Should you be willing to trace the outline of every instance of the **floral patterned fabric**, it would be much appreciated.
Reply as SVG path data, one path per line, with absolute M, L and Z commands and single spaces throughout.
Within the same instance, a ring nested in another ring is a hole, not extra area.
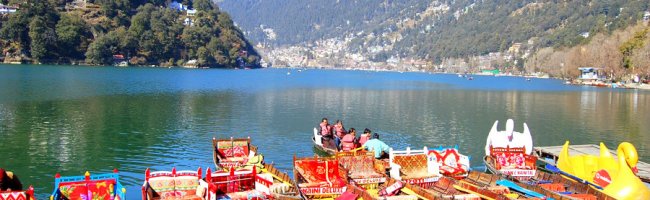
M 89 192 L 92 196 L 91 195 L 92 200 L 111 200 L 114 198 L 115 192 L 114 194 L 115 181 L 113 180 L 100 180 L 102 181 L 97 181 L 89 182 L 87 185 Z
M 338 157 L 338 160 L 343 167 L 350 170 L 350 177 L 354 179 L 365 178 L 374 178 L 383 177 L 381 174 L 377 173 L 374 167 L 374 158 L 372 154 L 363 154 L 361 155 L 356 155 L 344 156 Z
M 295 165 L 296 169 L 308 183 L 315 183 L 330 187 L 342 187 L 346 185 L 345 181 L 339 176 L 339 170 L 338 165 L 339 165 L 337 160 L 329 160 L 325 161 L 319 160 L 299 160 L 295 161 Z
M 175 191 L 181 196 L 196 196 L 196 190 L 199 185 L 199 181 L 197 177 L 195 176 L 181 176 L 175 178 Z
M 159 195 L 161 200 L 183 200 L 204 199 L 196 195 L 196 191 L 199 184 L 199 179 L 195 176 L 179 176 L 177 177 L 155 177 L 149 179 L 149 186 L 153 189 L 155 193 Z
M 116 181 L 112 179 L 110 180 L 105 180 L 91 181 L 87 182 L 85 181 L 77 182 L 61 183 L 59 186 L 59 190 L 62 196 L 68 199 L 73 200 L 113 200 L 115 196 L 114 188 Z
M 60 190 L 61 195 L 68 199 L 72 200 L 81 199 L 90 199 L 88 193 L 88 189 L 85 183 L 73 182 L 71 183 L 61 183 L 59 187 L 59 192 Z
M 248 142 L 246 141 L 233 141 L 227 140 L 229 141 L 218 141 L 217 146 L 218 146 L 218 150 L 220 154 L 228 159 L 244 158 L 248 157 L 249 151 Z

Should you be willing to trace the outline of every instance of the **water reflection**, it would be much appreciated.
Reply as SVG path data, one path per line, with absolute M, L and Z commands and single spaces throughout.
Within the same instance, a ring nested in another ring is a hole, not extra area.
M 597 90 L 590 88 L 567 88 L 560 83 L 544 80 L 529 82 L 514 78 L 477 77 L 473 83 L 453 76 L 441 75 L 323 71 L 311 70 L 286 76 L 286 71 L 205 71 L 148 69 L 78 68 L 51 68 L 53 73 L 37 73 L 11 68 L 10 72 L 0 73 L 0 94 L 9 96 L 0 96 L 0 138 L 11 142 L 0 145 L 0 152 L 10 152 L 1 155 L 0 166 L 16 171 L 26 183 L 35 185 L 39 198 L 46 198 L 51 189 L 54 174 L 59 171 L 64 175 L 79 175 L 88 170 L 98 173 L 118 168 L 128 189 L 128 199 L 138 199 L 144 171 L 147 167 L 157 170 L 167 170 L 176 165 L 180 170 L 212 167 L 210 138 L 251 137 L 268 162 L 275 162 L 281 170 L 290 171 L 292 156 L 312 156 L 311 130 L 322 117 L 344 120 L 346 128 L 369 128 L 380 134 L 382 139 L 396 149 L 458 144 L 463 152 L 472 156 L 472 164 L 479 164 L 487 134 L 495 120 L 500 120 L 502 130 L 506 119 L 513 118 L 520 132 L 524 121 L 529 124 L 536 145 L 560 145 L 567 139 L 576 144 L 604 142 L 612 149 L 622 141 L 630 141 L 636 145 L 642 160 L 650 161 L 649 143 L 650 99 L 648 91 Z M 330 77 L 340 75 L 344 81 L 333 79 L 318 81 L 320 77 Z

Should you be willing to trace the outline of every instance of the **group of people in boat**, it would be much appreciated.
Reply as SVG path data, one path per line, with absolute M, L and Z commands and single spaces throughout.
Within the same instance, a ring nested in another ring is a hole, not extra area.
M 341 120 L 337 120 L 335 124 L 331 125 L 327 118 L 323 118 L 318 127 L 318 132 L 322 137 L 322 141 L 323 147 L 330 149 L 335 149 L 338 151 L 349 151 L 363 147 L 365 149 L 375 152 L 375 158 L 387 158 L 390 147 L 379 139 L 379 134 L 375 133 L 373 134 L 371 130 L 367 128 L 365 128 L 362 134 L 358 137 L 356 135 L 356 128 L 351 128 L 346 130 Z

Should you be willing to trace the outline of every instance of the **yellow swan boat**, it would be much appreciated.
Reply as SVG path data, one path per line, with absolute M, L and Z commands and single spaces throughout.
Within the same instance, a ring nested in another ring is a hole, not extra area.
M 567 173 L 600 186 L 603 188 L 602 192 L 617 199 L 650 199 L 650 189 L 634 174 L 633 170 L 636 171 L 636 165 L 638 161 L 638 155 L 634 146 L 628 142 L 624 142 L 619 145 L 617 149 L 617 160 L 613 157 L 606 146 L 600 142 L 600 156 L 588 155 L 569 156 L 568 150 L 569 144 L 568 140 L 564 145 L 558 158 L 557 167 L 561 170 Z

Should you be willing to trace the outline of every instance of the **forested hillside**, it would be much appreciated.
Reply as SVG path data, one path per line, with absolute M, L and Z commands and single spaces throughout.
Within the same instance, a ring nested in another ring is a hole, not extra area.
M 294 0 L 224 0 L 219 3 L 223 9 L 233 14 L 234 21 L 242 28 L 252 41 L 278 46 L 287 45 L 297 45 L 330 38 L 351 39 L 347 47 L 350 52 L 361 53 L 375 61 L 387 60 L 392 57 L 412 57 L 424 59 L 437 63 L 453 58 L 467 58 L 484 55 L 495 52 L 506 52 L 516 44 L 517 50 L 521 50 L 520 58 L 525 59 L 531 54 L 543 48 L 549 47 L 559 49 L 588 43 L 597 33 L 610 34 L 616 30 L 620 30 L 635 24 L 642 19 L 650 4 L 649 0 L 616 0 L 567 1 L 533 0 L 503 1 L 489 0 L 445 0 L 429 1 L 391 0 L 310 1 Z
M 185 65 L 191 60 L 197 60 L 189 63 L 196 67 L 256 67 L 259 62 L 259 56 L 232 21 L 227 13 L 220 11 L 219 7 L 210 0 L 184 0 L 184 7 L 171 7 L 171 1 L 155 0 L 116 1 L 112 0 L 77 1 L 63 0 L 30 0 L 26 1 L 10 0 L 3 0 L 2 4 L 18 7 L 16 13 L 2 14 L 0 26 L 0 42 L 5 60 L 16 61 L 30 60 L 36 63 L 66 63 L 84 61 L 88 64 L 103 65 L 110 65 L 122 60 L 134 65 L 179 66 Z

